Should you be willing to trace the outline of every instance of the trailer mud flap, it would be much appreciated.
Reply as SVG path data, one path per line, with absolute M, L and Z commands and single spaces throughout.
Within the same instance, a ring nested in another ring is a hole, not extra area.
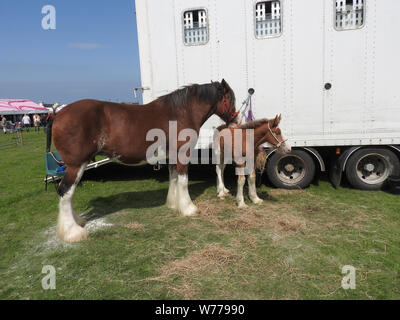
M 341 181 L 342 173 L 343 172 L 340 165 L 340 157 L 333 162 L 329 171 L 329 177 L 332 184 L 335 189 L 339 186 Z
M 347 161 L 351 155 L 352 154 L 357 150 L 361 148 L 362 147 L 351 147 L 343 152 L 339 157 L 339 158 L 332 162 L 332 164 L 329 171 L 329 177 L 332 184 L 334 188 L 336 188 L 340 185 L 343 172 L 344 172 Z

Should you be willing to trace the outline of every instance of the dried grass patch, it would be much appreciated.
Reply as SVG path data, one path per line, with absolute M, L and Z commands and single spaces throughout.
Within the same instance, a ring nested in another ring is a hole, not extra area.
M 290 189 L 270 189 L 268 192 L 270 196 L 288 195 L 298 195 L 304 193 L 304 190 L 302 189 L 288 190 Z
M 306 224 L 304 220 L 299 219 L 299 218 L 292 215 L 288 215 L 284 214 L 279 216 L 274 220 L 270 226 L 273 230 L 277 231 L 294 232 L 304 232 L 306 229 Z
M 213 244 L 210 244 L 201 250 L 195 251 L 185 258 L 173 261 L 164 266 L 161 270 L 161 277 L 168 277 L 172 275 L 186 276 L 194 274 L 209 268 L 215 271 L 228 264 L 236 260 L 237 260 L 238 256 L 229 250 Z
M 215 202 L 211 201 L 203 202 L 199 202 L 198 205 L 200 212 L 199 216 L 214 225 L 225 230 L 235 230 L 239 231 L 244 230 L 248 230 L 258 228 L 265 226 L 267 221 L 273 216 L 272 212 L 272 208 L 269 208 L 263 204 L 259 206 L 255 207 L 252 206 L 245 209 L 241 209 L 237 208 L 236 204 L 233 200 L 231 205 L 223 201 Z M 231 210 L 236 215 L 229 219 L 220 219 L 221 212 Z
M 214 244 L 209 244 L 202 249 L 193 252 L 186 257 L 173 261 L 163 266 L 160 271 L 160 275 L 155 278 L 148 278 L 147 281 L 165 281 L 168 288 L 173 292 L 183 297 L 183 299 L 194 299 L 197 294 L 197 289 L 199 286 L 200 280 L 205 278 L 201 275 L 221 272 L 227 265 L 238 262 L 241 257 L 230 250 Z M 178 285 L 174 284 L 169 284 L 169 277 L 177 276 L 181 277 L 181 281 Z
M 144 229 L 144 225 L 141 224 L 137 222 L 132 222 L 130 223 L 125 225 L 126 228 L 133 230 L 142 230 Z

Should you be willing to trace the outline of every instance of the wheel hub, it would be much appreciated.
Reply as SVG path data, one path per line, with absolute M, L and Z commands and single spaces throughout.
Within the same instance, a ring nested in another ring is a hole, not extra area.
M 387 160 L 381 155 L 376 153 L 372 153 L 366 155 L 359 160 L 356 166 L 356 171 L 359 178 L 364 182 L 370 184 L 376 184 L 381 183 L 386 180 L 389 174 L 389 164 Z
M 303 159 L 297 156 L 293 155 L 288 155 L 290 156 L 283 157 L 276 168 L 278 176 L 280 180 L 286 183 L 295 184 L 302 180 L 305 175 L 305 165 Z
M 293 172 L 295 168 L 293 164 L 289 163 L 290 164 L 286 164 L 284 167 L 285 170 L 289 173 Z
M 364 170 L 368 172 L 373 172 L 375 168 L 374 164 L 370 163 L 364 165 Z

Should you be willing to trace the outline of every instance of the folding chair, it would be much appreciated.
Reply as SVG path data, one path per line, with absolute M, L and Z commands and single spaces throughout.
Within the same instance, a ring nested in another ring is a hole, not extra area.
M 51 152 L 47 153 L 46 153 L 45 157 L 46 163 L 46 172 L 45 185 L 45 189 L 47 192 L 48 177 L 51 177 L 54 184 L 55 180 L 56 182 L 55 177 L 60 177 L 64 175 L 65 174 L 65 170 L 61 171 L 58 172 L 57 170 L 62 162 L 61 158 L 58 152 L 54 152 L 50 153 Z M 57 187 L 55 184 L 55 188 L 57 189 Z

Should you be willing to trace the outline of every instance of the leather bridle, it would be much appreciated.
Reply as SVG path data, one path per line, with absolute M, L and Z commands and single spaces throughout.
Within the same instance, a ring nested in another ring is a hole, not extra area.
M 277 149 L 281 147 L 281 145 L 285 143 L 288 139 L 280 141 L 277 137 L 273 132 L 270 127 L 269 122 L 268 123 L 268 127 L 269 131 L 275 140 L 276 140 L 277 144 L 273 146 Z
M 228 104 L 226 96 L 224 94 L 223 98 L 222 111 L 224 115 L 225 113 L 225 108 L 229 113 L 230 118 L 229 118 L 228 122 L 231 122 L 239 113 L 239 111 L 235 112 L 233 112 L 229 104 Z

